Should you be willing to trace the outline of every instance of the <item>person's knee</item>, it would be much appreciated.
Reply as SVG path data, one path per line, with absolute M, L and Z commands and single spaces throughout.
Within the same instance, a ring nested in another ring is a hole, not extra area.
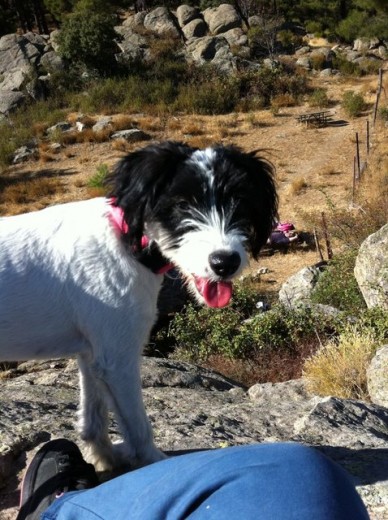
M 225 450 L 225 456 L 229 457 L 234 466 L 239 468 L 246 467 L 254 468 L 256 466 L 261 467 L 268 464 L 285 469 L 289 468 L 296 472 L 300 468 L 308 469 L 311 471 L 318 472 L 334 464 L 317 450 L 300 444 L 290 442 L 288 443 L 267 443 L 236 447 Z

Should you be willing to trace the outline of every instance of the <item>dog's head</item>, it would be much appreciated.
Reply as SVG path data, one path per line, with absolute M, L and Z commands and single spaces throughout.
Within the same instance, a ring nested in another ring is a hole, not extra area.
M 232 293 L 231 279 L 238 275 L 247 264 L 249 254 L 256 258 L 261 248 L 266 242 L 277 214 L 277 199 L 271 163 L 256 156 L 256 152 L 246 153 L 235 147 L 218 145 L 201 150 L 176 142 L 165 142 L 160 144 L 148 146 L 125 157 L 119 164 L 109 180 L 111 188 L 109 195 L 122 210 L 129 230 L 124 238 L 139 252 L 142 236 L 147 235 L 152 246 L 167 259 L 175 264 L 187 280 L 198 300 L 212 307 L 222 307 L 229 303 Z

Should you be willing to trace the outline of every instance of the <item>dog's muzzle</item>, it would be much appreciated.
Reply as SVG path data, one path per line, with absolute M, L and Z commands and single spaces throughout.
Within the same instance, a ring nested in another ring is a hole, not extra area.
M 219 250 L 210 254 L 208 260 L 209 260 L 209 264 L 213 272 L 218 276 L 225 278 L 229 277 L 236 273 L 241 263 L 241 257 L 237 252 L 233 251 L 227 251 Z

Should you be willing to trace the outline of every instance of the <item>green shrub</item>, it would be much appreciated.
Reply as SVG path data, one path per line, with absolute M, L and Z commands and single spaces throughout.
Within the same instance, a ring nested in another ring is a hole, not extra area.
M 346 76 L 355 76 L 357 77 L 362 75 L 362 72 L 358 63 L 355 63 L 348 60 L 343 56 L 339 54 L 334 57 L 332 61 L 333 68 L 338 70 L 342 74 Z
M 313 107 L 328 107 L 330 104 L 330 102 L 325 89 L 320 88 L 316 88 L 310 95 L 308 101 L 309 105 Z
M 386 122 L 388 121 L 388 106 L 384 106 L 386 107 L 381 107 L 379 110 L 379 114 L 382 120 Z
M 91 188 L 104 188 L 105 186 L 105 181 L 109 173 L 109 169 L 107 165 L 106 164 L 102 164 L 97 167 L 96 172 L 93 176 L 89 178 L 87 185 Z
M 118 51 L 116 41 L 121 38 L 114 28 L 116 21 L 115 17 L 107 13 L 102 14 L 89 9 L 85 9 L 73 13 L 66 18 L 63 24 L 58 38 L 59 52 L 72 66 L 79 66 L 88 70 L 95 70 L 104 75 L 114 71 L 116 67 L 115 53 Z
M 259 313 L 256 308 L 256 302 L 260 298 L 255 290 L 243 284 L 236 284 L 234 297 L 230 306 L 220 310 L 205 308 L 198 309 L 195 305 L 189 304 L 184 311 L 176 315 L 170 325 L 168 333 L 170 344 L 175 350 L 175 356 L 197 362 L 203 361 L 214 355 L 220 355 L 230 359 L 252 359 L 262 351 L 267 351 L 269 356 L 273 352 L 280 350 L 294 352 L 298 350 L 301 344 L 308 342 L 317 343 L 317 335 L 324 337 L 330 335 L 340 327 L 340 320 L 330 317 L 325 317 L 320 313 L 305 307 L 292 310 L 281 305 L 274 305 L 272 309 L 264 313 Z
M 335 256 L 329 263 L 326 269 L 321 275 L 313 292 L 312 299 L 314 302 L 333 306 L 349 314 L 358 315 L 361 309 L 365 309 L 366 305 L 355 278 L 354 273 L 355 260 L 357 255 L 357 250 L 350 250 Z
M 323 32 L 323 27 L 321 22 L 315 21 L 308 21 L 305 26 L 307 32 L 313 34 L 317 37 L 322 36 Z
M 342 106 L 348 116 L 352 117 L 356 117 L 360 115 L 365 108 L 366 104 L 364 99 L 362 95 L 352 91 L 348 91 L 343 94 L 342 101 Z
M 239 98 L 239 94 L 238 83 L 233 79 L 229 79 L 220 77 L 200 84 L 190 83 L 181 88 L 177 97 L 175 108 L 187 112 L 192 112 L 207 115 L 222 114 L 227 113 L 233 110 Z

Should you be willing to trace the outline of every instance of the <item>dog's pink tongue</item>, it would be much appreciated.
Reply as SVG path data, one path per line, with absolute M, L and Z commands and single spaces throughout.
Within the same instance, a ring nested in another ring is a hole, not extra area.
M 218 308 L 224 307 L 230 302 L 232 295 L 232 282 L 216 282 L 203 278 L 197 277 L 195 280 L 196 286 L 198 290 L 203 297 L 206 303 L 209 307 Z

